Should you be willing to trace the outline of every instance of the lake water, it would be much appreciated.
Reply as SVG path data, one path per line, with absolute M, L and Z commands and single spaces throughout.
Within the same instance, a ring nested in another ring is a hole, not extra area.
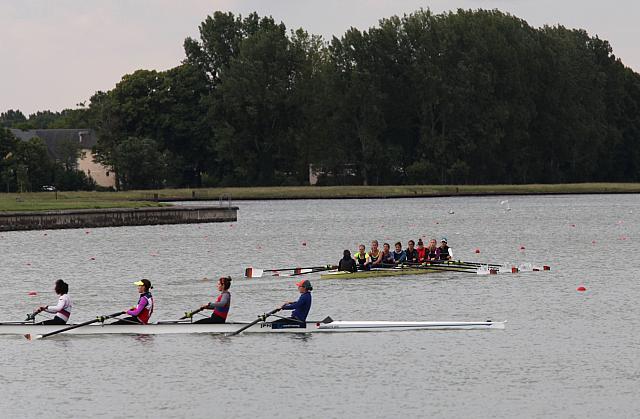
M 552 271 L 484 276 L 456 273 L 342 281 L 308 276 L 314 286 L 311 319 L 330 317 L 343 320 L 508 320 L 506 330 L 462 331 L 416 331 L 381 333 L 301 335 L 243 335 L 232 338 L 200 335 L 59 337 L 30 342 L 21 337 L 0 336 L 0 411 L 3 417 L 180 417 L 438 417 L 640 417 L 640 292 L 638 278 L 640 196 L 636 195 L 493 197 L 419 199 L 240 202 L 239 221 L 234 223 L 0 233 L 1 312 L 4 320 L 20 320 L 38 304 L 54 304 L 53 282 L 60 277 L 69 282 L 75 303 L 72 319 L 78 322 L 129 307 L 138 300 L 134 281 L 144 277 L 152 279 L 156 301 L 155 319 L 173 319 L 211 299 L 217 276 L 233 275 L 231 320 L 248 320 L 298 296 L 293 277 L 241 278 L 246 266 L 267 268 L 337 263 L 344 249 L 375 238 L 381 242 L 446 236 L 458 259 L 477 261 L 548 264 Z M 582 284 L 588 291 L 575 291 Z

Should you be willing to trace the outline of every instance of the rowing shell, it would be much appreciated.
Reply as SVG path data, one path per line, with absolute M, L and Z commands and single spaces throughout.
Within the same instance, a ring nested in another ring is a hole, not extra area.
M 412 330 L 462 330 L 485 329 L 505 329 L 505 322 L 482 321 L 478 322 L 432 321 L 408 321 L 404 322 L 394 321 L 332 321 L 327 323 L 319 322 L 306 324 L 306 328 L 295 327 L 281 328 L 274 328 L 272 322 L 260 322 L 247 329 L 242 333 L 300 333 L 339 332 L 382 332 Z M 179 322 L 159 322 L 145 325 L 89 325 L 70 330 L 63 334 L 68 335 L 123 334 L 151 335 L 160 334 L 226 334 L 233 333 L 249 323 L 202 324 Z M 72 325 L 41 325 L 10 323 L 0 323 L 0 335 L 19 335 L 30 334 L 34 336 L 43 335 Z
M 441 265 L 434 265 L 436 268 L 431 268 L 427 267 L 423 268 L 410 268 L 404 267 L 382 268 L 373 269 L 366 271 L 359 271 L 354 273 L 343 271 L 329 271 L 320 275 L 320 279 L 359 279 L 366 278 L 389 277 L 408 275 L 421 275 L 442 272 L 473 272 L 468 266 L 462 267 L 456 267 L 455 265 L 438 267 Z

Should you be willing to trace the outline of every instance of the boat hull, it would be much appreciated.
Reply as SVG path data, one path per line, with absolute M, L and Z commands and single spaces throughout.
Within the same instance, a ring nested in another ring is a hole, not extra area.
M 476 271 L 466 266 L 464 267 L 453 264 L 451 265 L 446 265 L 433 267 L 419 268 L 387 268 L 375 269 L 367 271 L 359 271 L 354 273 L 342 271 L 329 271 L 320 275 L 320 279 L 360 279 L 384 277 L 392 277 L 408 275 L 422 275 L 443 272 L 464 272 L 475 273 Z
M 462 330 L 485 329 L 505 329 L 505 322 L 436 322 L 432 321 L 416 322 L 372 321 L 334 321 L 327 323 L 307 323 L 307 327 L 274 328 L 272 322 L 264 322 L 258 323 L 245 330 L 243 333 L 311 333 L 362 332 L 383 332 L 409 330 Z M 146 325 L 89 325 L 64 332 L 64 335 L 130 334 L 135 335 L 180 334 L 231 334 L 249 323 L 203 324 L 176 322 L 160 322 Z M 0 324 L 0 335 L 21 335 L 30 334 L 33 338 L 59 330 L 72 325 L 59 326 L 55 325 L 11 324 Z

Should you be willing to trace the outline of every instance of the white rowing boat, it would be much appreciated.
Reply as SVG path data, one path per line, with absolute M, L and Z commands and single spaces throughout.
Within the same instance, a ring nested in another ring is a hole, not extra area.
M 307 323 L 305 328 L 297 327 L 276 328 L 272 322 L 258 322 L 242 332 L 245 333 L 300 333 L 337 332 L 383 332 L 409 330 L 462 330 L 485 329 L 504 329 L 506 322 L 478 321 L 480 322 L 432 321 L 324 321 Z M 95 324 L 76 328 L 63 333 L 69 335 L 120 334 L 153 335 L 158 334 L 230 334 L 237 331 L 250 323 L 202 324 L 183 322 L 160 322 L 146 325 L 123 325 Z M 36 325 L 29 323 L 0 323 L 0 335 L 22 335 L 29 334 L 35 337 L 63 329 L 73 325 Z

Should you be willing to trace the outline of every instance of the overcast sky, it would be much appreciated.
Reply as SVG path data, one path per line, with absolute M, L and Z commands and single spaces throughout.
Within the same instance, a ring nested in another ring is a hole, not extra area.
M 333 35 L 340 35 L 351 26 L 363 29 L 375 26 L 380 18 L 409 13 L 422 7 L 437 12 L 462 8 L 500 9 L 524 19 L 534 26 L 562 24 L 567 27 L 585 29 L 591 34 L 610 41 L 616 54 L 628 66 L 640 72 L 640 23 L 640 0 L 459 0 L 419 1 L 415 0 L 92 0 L 0 0 L 0 113 L 9 109 L 20 109 L 26 114 L 41 110 L 61 110 L 85 101 L 97 90 L 109 90 L 125 75 L 141 68 L 163 70 L 176 66 L 184 57 L 182 43 L 187 36 L 198 37 L 198 26 L 206 16 L 218 10 L 245 15 L 255 10 L 260 15 L 271 15 L 291 29 L 300 27 L 329 39 Z

